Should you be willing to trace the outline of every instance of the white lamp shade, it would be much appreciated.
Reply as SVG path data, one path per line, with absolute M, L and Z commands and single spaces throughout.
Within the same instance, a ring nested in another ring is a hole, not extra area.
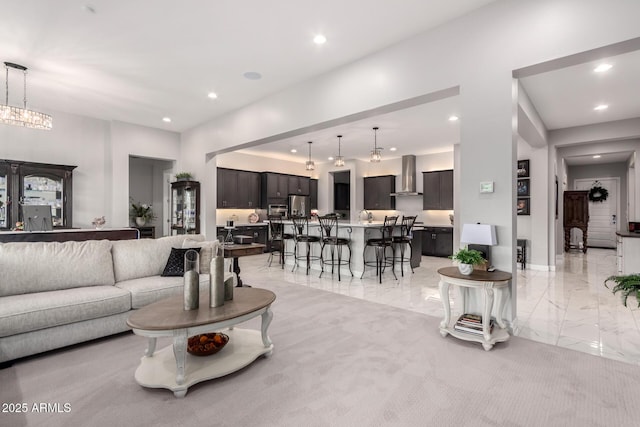
M 461 243 L 463 243 L 492 246 L 497 245 L 497 239 L 495 227 L 494 225 L 484 224 L 463 224 L 463 227 L 461 235 Z

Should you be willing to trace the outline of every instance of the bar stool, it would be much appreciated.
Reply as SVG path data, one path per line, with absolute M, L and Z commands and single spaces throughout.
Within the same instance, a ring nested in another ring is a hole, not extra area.
M 368 247 L 373 247 L 375 251 L 375 260 L 376 274 L 379 278 L 379 283 L 381 283 L 381 277 L 385 268 L 390 266 L 394 277 L 397 280 L 394 269 L 394 258 L 392 257 L 388 260 L 386 256 L 386 248 L 392 248 L 392 236 L 397 222 L 398 216 L 385 216 L 384 222 L 380 229 L 381 237 L 367 239 L 363 252 L 363 270 L 361 278 L 363 277 L 367 266 L 373 266 L 375 261 L 366 261 L 366 252 Z
M 352 278 L 353 274 L 351 267 L 351 250 L 350 246 L 351 238 L 338 237 L 339 226 L 337 214 L 327 214 L 329 215 L 319 217 L 320 226 L 322 235 L 321 244 L 320 261 L 322 270 L 319 277 L 322 277 L 325 265 L 331 265 L 331 272 L 333 276 L 335 264 L 338 266 L 338 280 L 341 281 L 341 274 L 340 270 L 342 265 L 348 265 Z M 330 245 L 331 260 L 329 261 L 324 259 L 324 250 L 326 245 Z M 345 245 L 349 251 L 349 258 L 345 261 L 342 260 L 342 249 Z M 352 229 L 347 226 L 347 232 L 351 235 Z M 337 265 L 335 262 L 335 254 L 337 248 Z
M 274 252 L 279 252 L 279 262 L 284 270 L 285 256 L 289 255 L 293 255 L 293 252 L 286 252 L 286 240 L 294 240 L 293 234 L 284 232 L 284 225 L 282 221 L 282 216 L 278 215 L 268 215 L 269 227 L 269 239 L 271 251 L 269 257 L 269 268 L 271 265 Z
M 320 256 L 315 256 L 311 255 L 311 244 L 315 243 L 320 244 L 320 236 L 312 236 L 308 234 L 309 229 L 308 218 L 299 216 L 295 216 L 291 218 L 293 222 L 295 247 L 294 248 L 294 253 L 295 263 L 292 270 L 293 272 L 298 265 L 298 260 L 306 260 L 306 274 L 309 275 L 310 264 L 312 260 L 320 260 Z M 306 244 L 306 252 L 303 256 L 298 254 L 298 243 L 302 243 Z
M 412 228 L 416 220 L 417 216 L 403 216 L 400 226 L 400 234 L 392 237 L 393 254 L 394 262 L 399 261 L 401 268 L 401 275 L 404 276 L 403 271 L 403 264 L 408 261 L 413 274 L 414 272 L 413 268 L 411 265 L 411 256 L 413 252 L 412 245 Z M 405 258 L 405 249 L 408 244 L 409 248 L 409 256 Z M 400 249 L 400 257 L 396 256 L 396 250 Z

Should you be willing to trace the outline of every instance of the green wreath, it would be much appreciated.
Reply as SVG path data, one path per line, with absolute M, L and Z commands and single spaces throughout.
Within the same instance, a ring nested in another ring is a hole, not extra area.
M 601 202 L 605 201 L 608 197 L 608 190 L 604 188 L 597 184 L 595 184 L 590 190 L 588 194 L 588 199 L 593 202 Z

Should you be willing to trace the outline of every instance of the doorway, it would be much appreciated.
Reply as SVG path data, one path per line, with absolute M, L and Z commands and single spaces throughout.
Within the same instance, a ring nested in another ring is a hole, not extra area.
M 157 237 L 168 235 L 167 221 L 169 221 L 168 210 L 168 198 L 170 193 L 167 193 L 167 176 L 172 172 L 174 165 L 174 161 L 164 160 L 134 156 L 129 156 L 129 200 L 138 203 L 151 205 L 154 214 L 156 218 L 151 223 L 145 224 L 148 228 L 153 227 L 154 229 L 152 233 Z M 131 226 L 135 226 L 132 221 Z
M 333 176 L 333 205 L 335 213 L 339 214 L 340 218 L 350 218 L 350 171 L 343 171 L 341 172 L 330 172 Z
M 575 179 L 574 184 L 574 190 L 589 190 L 593 187 L 595 182 L 608 191 L 608 199 L 598 202 L 589 201 L 589 216 L 587 242 L 587 247 L 612 248 L 616 248 L 616 237 L 617 225 L 619 218 L 619 205 L 618 200 L 619 178 L 600 178 L 596 179 Z

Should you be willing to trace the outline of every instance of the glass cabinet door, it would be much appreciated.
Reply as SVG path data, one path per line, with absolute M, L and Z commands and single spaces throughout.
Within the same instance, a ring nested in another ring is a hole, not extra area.
M 64 225 L 63 198 L 64 183 L 61 177 L 37 175 L 28 175 L 23 177 L 23 197 L 22 201 L 23 205 L 45 205 L 50 206 L 52 221 L 54 227 L 60 227 Z

